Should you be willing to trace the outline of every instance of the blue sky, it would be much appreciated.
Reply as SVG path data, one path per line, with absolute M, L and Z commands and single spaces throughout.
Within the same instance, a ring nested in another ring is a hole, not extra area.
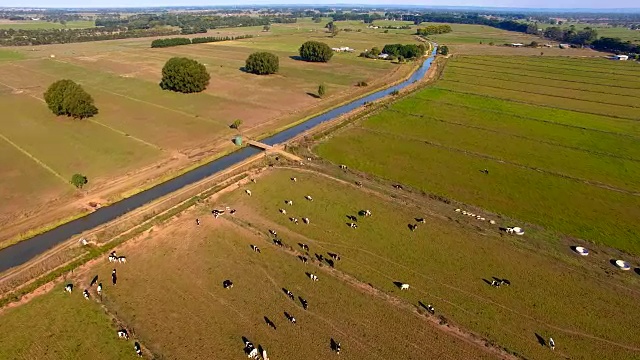
M 170 6 L 193 5 L 232 5 L 255 4 L 311 4 L 315 5 L 326 4 L 352 3 L 378 5 L 383 4 L 399 4 L 433 6 L 483 6 L 533 8 L 639 8 L 640 4 L 637 0 L 609 0 L 605 1 L 599 0 L 234 0 L 129 0 L 0 0 L 0 7 L 124 7 L 147 6 Z

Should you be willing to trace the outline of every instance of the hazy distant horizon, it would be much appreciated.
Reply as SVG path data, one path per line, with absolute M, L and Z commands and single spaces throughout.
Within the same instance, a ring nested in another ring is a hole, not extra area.
M 311 6 L 334 5 L 343 5 L 400 6 L 405 5 L 431 7 L 441 6 L 464 7 L 483 7 L 514 8 L 536 10 L 575 9 L 588 9 L 599 10 L 616 9 L 621 10 L 625 9 L 636 10 L 640 7 L 637 1 L 627 0 L 612 0 L 604 2 L 600 0 L 433 0 L 429 1 L 419 0 L 293 0 L 224 0 L 220 1 L 210 0 L 75 0 L 0 0 L 0 7 L 43 8 L 114 8 L 184 6 L 231 6 L 236 5 L 240 6 L 249 5 L 307 5 Z

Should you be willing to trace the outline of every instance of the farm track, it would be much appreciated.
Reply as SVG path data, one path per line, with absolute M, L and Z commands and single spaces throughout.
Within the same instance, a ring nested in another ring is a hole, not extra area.
M 544 76 L 541 74 L 549 74 L 544 72 L 534 71 L 527 71 L 526 77 L 547 80 L 554 80 L 558 81 L 590 85 L 595 85 L 616 88 L 627 90 L 633 90 L 640 91 L 640 88 L 609 84 L 588 82 L 576 80 L 569 80 L 565 78 L 549 76 Z M 484 64 L 470 63 L 463 63 L 451 62 L 448 67 L 460 69 L 469 69 L 489 73 L 493 73 L 517 76 L 522 76 L 523 73 L 495 70 L 495 68 Z M 574 75 L 565 75 L 567 76 L 578 77 Z
M 551 94 L 544 92 L 539 92 L 528 90 L 516 89 L 502 86 L 498 86 L 494 84 L 488 85 L 480 84 L 471 82 L 467 82 L 460 80 L 445 79 L 443 81 L 466 85 L 470 85 L 484 87 L 489 87 L 495 89 L 514 91 L 527 94 L 550 96 L 557 98 L 562 98 L 572 100 L 584 101 L 592 103 L 607 105 L 626 107 L 633 108 L 640 108 L 640 106 L 629 105 L 613 103 L 602 101 L 569 96 L 565 95 Z M 640 120 L 640 119 L 628 118 L 627 119 L 636 121 Z M 585 91 L 583 90 L 571 89 L 574 91 Z M 504 81 L 505 80 L 495 79 L 494 80 Z M 601 114 L 607 116 L 613 116 L 606 114 Z M 529 85 L 535 85 L 534 83 Z
M 495 110 L 491 109 L 459 104 L 441 100 L 433 100 L 416 97 L 416 98 L 438 104 L 442 104 L 485 112 L 509 116 L 529 121 L 533 121 L 545 123 L 575 129 L 590 131 L 607 134 L 623 137 L 627 137 L 640 140 L 640 136 L 635 136 L 635 135 L 609 131 L 592 128 L 573 125 L 553 121 L 529 116 L 525 116 L 503 111 Z M 615 121 L 627 121 L 629 120 L 617 119 L 611 119 Z M 483 95 L 474 94 L 478 97 Z M 504 100 L 508 102 L 512 100 Z
M 579 88 L 563 87 L 552 85 L 535 83 L 518 80 L 494 78 L 475 73 L 467 73 L 458 69 L 465 69 L 463 68 L 456 68 L 453 66 L 449 68 L 454 68 L 454 75 L 460 75 L 470 77 L 503 81 L 507 81 L 513 83 L 528 85 L 543 86 L 551 88 L 558 89 L 576 91 L 582 91 L 587 93 L 598 94 L 603 94 L 610 95 L 610 92 L 591 90 Z M 622 97 L 626 97 L 630 98 L 635 99 L 640 103 L 640 96 L 629 95 L 625 94 L 616 94 L 616 96 Z M 640 107 L 640 105 L 627 105 L 615 103 L 610 103 L 604 102 L 602 103 L 613 105 L 628 106 L 638 108 Z M 589 83 L 583 83 L 586 85 L 594 85 Z M 495 71 L 491 73 L 500 73 Z M 582 100 L 584 99 L 577 98 L 576 99 Z
M 441 148 L 452 152 L 456 152 L 471 156 L 478 157 L 494 161 L 494 162 L 512 165 L 523 169 L 530 170 L 578 182 L 608 190 L 634 196 L 640 196 L 640 192 L 637 192 L 612 186 L 604 183 L 580 178 L 548 170 L 541 168 L 524 165 L 513 161 L 501 159 L 496 157 L 463 149 L 447 146 L 419 138 L 395 133 L 387 131 L 361 127 L 362 130 L 373 133 L 395 137 L 399 139 L 423 143 L 435 147 Z
M 514 103 L 518 103 L 536 106 L 545 108 L 569 111 L 586 114 L 592 115 L 609 117 L 629 121 L 633 121 L 638 122 L 640 119 L 636 119 L 622 116 L 592 112 L 579 110 L 572 108 L 555 106 L 521 100 L 517 100 L 506 97 L 500 97 L 491 95 L 481 94 L 476 92 L 456 90 L 446 88 L 436 87 L 435 88 L 444 91 L 460 94 L 471 95 L 498 100 L 509 101 Z M 419 96 L 415 97 L 429 102 L 429 99 L 424 99 Z M 552 97 L 554 96 L 544 95 L 547 96 Z
M 507 135 L 511 137 L 528 140 L 534 142 L 582 152 L 595 155 L 609 157 L 616 159 L 622 159 L 640 163 L 640 159 L 618 155 L 610 153 L 594 151 L 589 149 L 574 146 L 566 145 L 559 143 L 526 136 L 479 126 L 451 121 L 445 120 L 434 116 L 410 113 L 390 108 L 387 111 L 396 113 L 440 122 L 453 125 L 467 128 L 480 130 L 502 135 Z M 367 127 L 360 127 L 366 129 L 370 129 Z

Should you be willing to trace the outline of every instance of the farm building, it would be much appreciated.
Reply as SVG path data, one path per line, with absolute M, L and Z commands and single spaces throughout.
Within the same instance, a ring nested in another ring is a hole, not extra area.
M 514 47 L 522 47 L 525 45 L 521 43 L 512 43 L 511 46 Z
M 559 44 L 559 48 L 563 49 L 567 49 L 571 47 L 571 45 L 569 44 Z
M 331 49 L 335 52 L 353 52 L 356 50 L 349 47 L 340 47 L 338 48 L 333 48 Z
M 629 59 L 629 56 L 627 55 L 615 55 L 611 58 L 614 60 L 616 60 L 625 61 Z

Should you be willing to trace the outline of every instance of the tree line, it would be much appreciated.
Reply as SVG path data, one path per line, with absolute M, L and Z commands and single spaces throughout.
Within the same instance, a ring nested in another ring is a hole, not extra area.
M 576 31 L 574 26 L 565 29 L 558 27 L 547 27 L 543 33 L 543 36 L 548 39 L 572 44 L 581 45 L 588 45 L 597 39 L 598 34 L 594 29 L 587 27 L 581 30 Z
M 132 38 L 151 37 L 173 35 L 178 35 L 179 31 L 167 28 L 139 29 L 130 30 L 119 28 L 88 28 L 84 29 L 0 29 L 0 46 L 28 46 L 52 44 L 59 44 L 84 42 Z
M 151 48 L 160 48 L 177 46 L 195 44 L 228 41 L 237 40 L 241 39 L 252 38 L 254 35 L 239 35 L 241 36 L 231 37 L 228 36 L 224 37 L 207 37 L 185 38 L 171 38 L 159 39 L 153 40 L 151 44 Z
M 442 34 L 452 32 L 452 29 L 450 25 L 443 24 L 445 25 L 429 25 L 423 28 L 419 28 L 418 27 L 416 35 L 426 36 L 438 34 Z

